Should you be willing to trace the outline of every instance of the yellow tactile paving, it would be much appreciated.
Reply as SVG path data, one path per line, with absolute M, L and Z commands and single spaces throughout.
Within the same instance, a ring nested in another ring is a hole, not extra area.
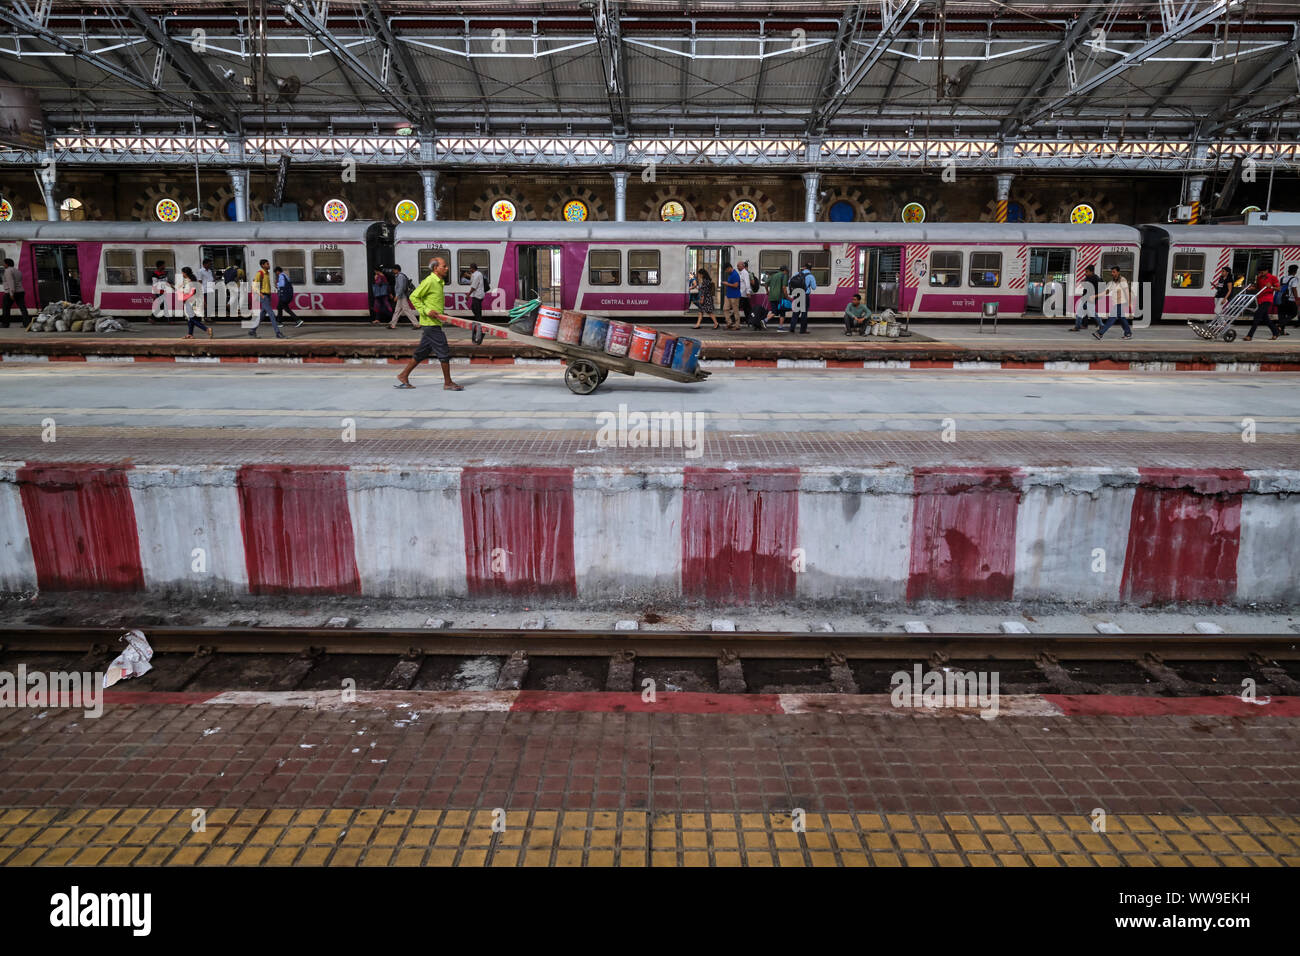
M 1290 816 L 1113 814 L 1099 833 L 1084 816 L 842 813 L 802 815 L 801 821 L 787 813 L 691 813 L 511 811 L 500 816 L 483 810 L 301 809 L 209 811 L 203 830 L 187 810 L 134 808 L 44 809 L 0 808 L 0 865 L 211 866 L 518 866 L 533 867 L 610 866 L 952 866 L 1011 867 L 1300 866 L 1300 818 Z

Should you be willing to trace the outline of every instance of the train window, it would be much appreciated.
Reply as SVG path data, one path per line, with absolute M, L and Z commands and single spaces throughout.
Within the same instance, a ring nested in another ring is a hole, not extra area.
M 302 285 L 306 283 L 306 267 L 305 250 L 273 250 L 272 257 L 272 265 L 281 267 L 287 275 L 290 282 L 296 285 Z
M 629 274 L 629 285 L 660 285 L 660 250 L 630 250 L 628 254 Z
M 173 251 L 169 249 L 147 249 L 140 253 L 145 271 L 145 280 L 152 283 L 152 275 L 160 260 L 169 277 L 174 277 L 176 273 L 175 256 Z
M 791 252 L 784 250 L 765 250 L 759 252 L 759 270 L 761 281 L 765 282 L 769 273 L 773 273 L 778 270 L 784 270 L 787 276 L 790 276 Z
M 138 281 L 138 275 L 136 258 L 134 250 L 105 250 L 106 285 L 136 285 Z
M 962 253 L 955 251 L 936 251 L 931 253 L 929 284 L 933 286 L 954 287 L 961 285 Z
M 1173 256 L 1172 273 L 1172 288 L 1202 288 L 1204 284 L 1205 255 L 1198 253 L 1178 253 Z
M 976 288 L 994 288 L 1001 285 L 1002 253 L 980 252 L 972 252 L 970 260 L 970 267 L 969 284 Z
M 491 284 L 489 278 L 490 272 L 489 251 L 485 249 L 459 249 L 457 255 L 457 268 L 458 284 L 466 286 L 470 285 L 470 277 L 475 264 L 483 274 L 486 288 Z
M 1102 277 L 1109 277 L 1111 267 L 1117 267 L 1124 278 L 1133 281 L 1133 254 L 1129 252 L 1111 252 L 1100 255 L 1099 272 Z
M 417 270 L 418 274 L 417 281 L 421 281 L 429 275 L 432 270 L 432 260 L 439 257 L 450 264 L 451 260 L 450 251 L 445 248 L 428 248 L 417 250 Z
M 328 249 L 317 249 L 312 251 L 313 284 L 318 285 L 342 285 L 344 281 L 344 250 Z
M 798 256 L 800 269 L 807 268 L 811 271 L 818 287 L 825 289 L 830 283 L 830 252 L 823 250 L 813 250 L 811 251 L 801 251 Z
M 592 250 L 589 254 L 589 276 L 588 281 L 590 285 L 621 285 L 621 250 Z

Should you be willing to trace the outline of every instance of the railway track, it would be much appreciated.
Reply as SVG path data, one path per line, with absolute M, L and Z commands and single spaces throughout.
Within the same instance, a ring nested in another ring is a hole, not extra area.
M 1119 694 L 1178 697 L 1241 693 L 1248 679 L 1260 695 L 1300 695 L 1300 637 L 1289 635 L 1038 635 L 724 632 L 675 632 L 288 628 L 236 627 L 151 627 L 144 630 L 155 652 L 152 672 L 129 682 L 133 691 L 334 689 L 346 677 L 362 690 L 491 690 L 633 691 L 650 678 L 660 689 L 720 693 L 889 693 L 893 674 L 916 667 L 998 673 L 1002 693 Z M 101 671 L 120 649 L 121 628 L 12 627 L 0 629 L 0 668 Z

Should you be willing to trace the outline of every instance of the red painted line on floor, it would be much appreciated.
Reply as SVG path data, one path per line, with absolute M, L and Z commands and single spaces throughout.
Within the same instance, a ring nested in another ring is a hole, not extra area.
M 238 472 L 240 514 L 250 592 L 254 594 L 359 594 L 361 589 L 346 489 L 346 468 L 312 465 L 245 465 Z
M 303 363 L 322 364 L 344 364 L 344 360 L 342 357 L 314 356 L 308 356 L 303 358 Z
M 1185 470 L 1143 468 L 1131 509 L 1128 540 L 1121 586 L 1121 600 L 1145 605 L 1181 601 L 1224 603 L 1235 597 L 1240 536 L 1242 494 L 1249 490 L 1249 480 L 1241 470 L 1221 469 Z
M 125 469 L 114 465 L 70 463 L 53 465 L 31 464 L 16 471 L 39 587 L 46 590 L 88 590 L 133 591 L 145 589 L 135 517 Z
M 911 369 L 953 369 L 953 361 L 934 360 L 912 359 L 910 365 Z
M 779 694 L 761 694 L 658 693 L 654 702 L 645 702 L 639 693 L 521 691 L 511 708 L 512 712 L 573 712 L 684 714 L 772 715 L 783 714 Z
M 75 361 L 85 362 L 87 358 L 83 355 L 51 355 L 49 358 L 50 361 L 56 361 L 77 362 Z
M 204 704 L 219 696 L 220 692 L 185 691 L 171 692 L 118 690 L 110 688 L 104 691 L 104 701 L 106 705 L 136 705 L 149 704 L 183 706 Z
M 826 359 L 826 368 L 849 368 L 862 370 L 863 366 L 863 359 L 854 360 Z M 740 365 L 739 359 L 736 365 Z
M 1193 697 L 1179 698 L 1107 695 L 1044 695 L 1045 699 L 1060 707 L 1066 716 L 1114 716 L 1137 717 L 1160 716 L 1300 717 L 1300 697 L 1286 697 L 1260 698 L 1264 703 L 1249 703 L 1236 696 Z
M 461 474 L 461 500 L 469 595 L 496 595 L 577 597 L 574 552 L 573 472 L 571 468 L 465 467 Z
M 1108 360 L 1096 360 L 1088 363 L 1090 370 L 1121 371 L 1130 371 L 1130 363 L 1126 361 Z
M 1177 371 L 1215 371 L 1216 367 L 1215 363 L 1203 362 L 1176 362 L 1175 367 Z
M 257 363 L 257 356 L 244 356 L 220 356 L 220 363 Z
M 1260 371 L 1300 372 L 1300 363 L 1260 363 Z
M 682 586 L 684 595 L 732 604 L 792 599 L 796 596 L 793 551 L 798 546 L 798 468 L 734 470 L 689 467 L 685 468 L 682 520 Z
M 963 600 L 967 599 L 1012 600 L 1014 582 L 1016 525 L 1020 496 L 1017 470 L 1004 468 L 918 468 L 914 470 L 915 494 L 907 599 Z
M 1041 361 L 1025 361 L 1003 360 L 1001 366 L 1004 370 L 1009 369 L 1032 369 L 1041 370 L 1045 369 L 1045 363 Z

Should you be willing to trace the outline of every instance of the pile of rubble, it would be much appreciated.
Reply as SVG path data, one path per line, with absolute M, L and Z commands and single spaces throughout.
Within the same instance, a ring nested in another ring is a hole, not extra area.
M 36 332 L 122 332 L 129 328 L 129 322 L 104 313 L 97 307 L 85 304 L 64 301 L 48 303 L 32 322 L 27 331 Z

